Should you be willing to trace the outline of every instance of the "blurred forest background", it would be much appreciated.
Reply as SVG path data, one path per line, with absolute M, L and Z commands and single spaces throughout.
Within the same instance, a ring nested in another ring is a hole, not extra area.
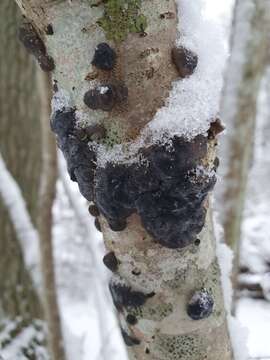
M 17 27 L 21 17 L 15 2 L 8 0 L 0 0 L 0 37 L 2 46 L 0 52 L 0 289 L 0 360 L 47 359 L 46 338 L 52 332 L 63 337 L 68 360 L 125 360 L 126 356 L 107 286 L 108 274 L 102 262 L 104 252 L 102 236 L 94 226 L 94 219 L 88 212 L 87 203 L 80 195 L 76 185 L 69 180 L 64 159 L 56 150 L 55 141 L 49 130 L 50 98 L 50 80 L 48 76 L 41 74 L 34 61 L 19 43 L 17 37 Z M 270 192 L 269 184 L 270 172 L 270 147 L 269 143 L 270 127 L 270 69 L 264 56 L 270 39 L 268 34 L 252 43 L 248 54 L 257 54 L 255 63 L 252 55 L 246 65 L 246 76 L 241 86 L 250 90 L 242 92 L 243 100 L 236 117 L 230 118 L 225 100 L 221 112 L 221 119 L 226 118 L 226 132 L 220 139 L 219 156 L 220 160 L 219 181 L 214 194 L 216 218 L 220 231 L 219 235 L 235 252 L 233 275 L 235 314 L 243 325 L 249 330 L 248 341 L 249 356 L 253 359 L 270 359 L 270 350 L 268 338 L 270 333 Z M 224 29 L 224 47 L 229 45 L 233 1 L 221 3 L 208 0 L 205 15 L 220 22 Z M 38 285 L 40 272 L 48 291 L 41 301 Z M 254 33 L 263 32 L 258 19 L 254 26 Z M 38 239 L 41 244 L 41 260 L 37 246 Z M 45 317 L 50 319 L 47 326 L 44 321 Z M 59 303 L 60 322 L 56 297 Z M 61 349 L 56 350 L 62 359 Z M 238 60 L 232 57 L 231 62 Z

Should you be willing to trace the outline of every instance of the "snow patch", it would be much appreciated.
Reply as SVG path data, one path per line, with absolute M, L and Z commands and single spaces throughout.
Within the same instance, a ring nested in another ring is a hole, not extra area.
M 220 224 L 215 221 L 215 232 L 217 243 L 217 255 L 221 272 L 221 280 L 223 292 L 225 309 L 227 314 L 228 327 L 233 350 L 234 358 L 236 360 L 247 360 L 249 356 L 247 345 L 248 341 L 248 329 L 242 325 L 240 321 L 235 317 L 231 315 L 232 299 L 233 291 L 231 282 L 230 278 L 231 274 L 233 259 L 233 253 L 231 249 L 224 243 L 222 243 L 222 236 L 223 230 Z

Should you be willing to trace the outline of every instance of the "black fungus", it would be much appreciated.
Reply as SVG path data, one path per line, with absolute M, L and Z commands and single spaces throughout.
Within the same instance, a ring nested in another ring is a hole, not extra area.
M 98 207 L 94 204 L 90 204 L 92 205 L 89 205 L 88 210 L 90 214 L 94 217 L 98 217 L 100 214 Z
M 103 258 L 103 262 L 104 264 L 110 271 L 115 272 L 119 269 L 118 268 L 119 263 L 116 257 L 114 252 L 108 252 Z
M 129 335 L 125 330 L 121 328 L 121 333 L 124 341 L 127 346 L 131 346 L 138 345 L 142 342 L 140 340 L 134 337 Z
M 53 35 L 54 33 L 53 27 L 52 24 L 48 24 L 45 33 L 46 31 L 46 35 Z
M 117 283 L 113 281 L 111 281 L 109 285 L 109 287 L 112 297 L 115 306 L 118 311 L 122 311 L 122 308 L 129 308 L 127 307 L 136 308 L 142 306 L 147 300 L 150 296 L 139 291 L 132 290 L 131 287 L 121 283 Z
M 95 110 L 99 109 L 105 111 L 111 111 L 114 107 L 114 106 L 127 100 L 128 94 L 128 89 L 123 83 L 119 82 L 115 82 L 114 84 L 104 84 L 97 86 L 97 87 L 86 92 L 84 96 L 84 103 L 91 109 Z
M 110 220 L 109 223 L 110 229 L 115 232 L 119 232 L 124 230 L 127 226 L 127 221 L 124 219 L 120 219 L 116 220 Z
M 116 52 L 106 43 L 101 43 L 96 47 L 94 57 L 92 61 L 92 65 L 93 65 L 99 69 L 108 71 L 113 69 L 116 63 Z
M 179 137 L 174 137 L 168 144 L 154 145 L 140 150 L 139 155 L 145 160 L 135 164 L 121 164 L 107 163 L 105 167 L 96 167 L 96 157 L 94 149 L 76 133 L 75 109 L 63 109 L 63 111 L 58 111 L 52 116 L 51 124 L 53 131 L 57 134 L 59 146 L 62 150 L 67 161 L 68 169 L 71 179 L 78 182 L 79 188 L 84 197 L 89 201 L 94 201 L 96 206 L 95 216 L 101 214 L 105 217 L 112 231 L 123 231 L 127 225 L 127 218 L 134 213 L 138 214 L 145 229 L 153 238 L 158 243 L 169 248 L 182 248 L 194 243 L 204 226 L 206 214 L 206 198 L 215 185 L 216 179 L 214 171 L 217 165 L 216 160 L 213 169 L 204 168 L 203 161 L 207 153 L 207 137 L 198 134 L 191 142 Z M 96 130 L 103 133 L 103 128 L 87 127 L 88 135 L 82 128 L 83 136 L 90 137 Z
M 124 222 L 126 218 L 136 211 L 139 215 L 146 230 L 162 245 L 172 248 L 182 248 L 194 242 L 198 233 L 203 229 L 206 213 L 204 202 L 208 194 L 214 187 L 216 180 L 215 175 L 204 168 L 201 163 L 207 152 L 207 138 L 203 136 L 197 136 L 193 141 L 189 142 L 179 138 L 174 138 L 170 146 L 164 145 L 154 145 L 146 149 L 141 150 L 141 155 L 147 160 L 141 164 L 132 165 L 114 164 L 109 164 L 104 168 L 97 168 L 95 192 L 97 206 L 108 221 L 109 225 Z
M 83 196 L 89 201 L 93 201 L 93 190 L 94 172 L 96 165 L 95 151 L 91 150 L 87 143 L 80 141 L 74 134 L 76 121 L 75 114 L 75 109 L 64 109 L 61 111 L 56 111 L 51 118 L 51 127 L 53 131 L 57 136 L 58 145 L 62 151 L 67 162 L 68 171 L 71 179 L 78 182 L 79 188 Z
M 196 54 L 195 54 L 191 51 L 183 47 L 174 47 L 172 50 L 172 59 L 178 71 L 180 77 L 183 78 L 187 77 L 193 74 L 193 73 L 197 66 L 198 62 L 198 58 Z
M 138 321 L 136 317 L 136 316 L 133 315 L 133 314 L 129 314 L 126 316 L 126 320 L 128 324 L 132 325 L 136 325 Z
M 187 308 L 187 312 L 190 318 L 194 320 L 200 320 L 208 317 L 212 314 L 214 303 L 214 301 L 210 293 L 203 289 L 204 290 L 197 291 L 195 292 L 188 303 Z
M 95 219 L 94 223 L 96 228 L 100 233 L 101 231 L 101 226 L 99 221 L 98 218 L 95 218 Z

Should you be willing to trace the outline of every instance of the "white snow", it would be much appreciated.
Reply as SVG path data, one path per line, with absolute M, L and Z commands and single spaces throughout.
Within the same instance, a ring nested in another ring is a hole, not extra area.
M 235 360 L 248 360 L 249 355 L 247 347 L 248 337 L 248 328 L 244 326 L 237 318 L 231 315 L 232 303 L 232 297 L 233 293 L 231 281 L 230 279 L 233 259 L 233 252 L 226 244 L 222 242 L 222 229 L 216 220 L 215 223 L 215 234 L 217 242 L 217 255 L 221 272 L 221 280 L 223 292 L 224 300 L 225 307 L 227 314 L 228 327 L 233 349 L 234 357 Z
M 8 170 L 1 154 L 0 155 L 0 195 L 7 210 L 19 240 L 21 247 L 25 264 L 33 280 L 34 285 L 39 292 L 41 291 L 41 280 L 39 268 L 40 261 L 39 250 L 39 236 L 33 224 L 21 191 L 18 185 L 12 175 Z

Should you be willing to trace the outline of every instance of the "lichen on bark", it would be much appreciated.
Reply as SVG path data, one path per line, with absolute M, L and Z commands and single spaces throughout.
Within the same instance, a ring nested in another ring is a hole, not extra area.
M 105 33 L 108 40 L 114 40 L 115 42 L 119 42 L 124 41 L 129 33 L 139 33 L 143 34 L 147 26 L 147 22 L 146 17 L 142 14 L 140 10 L 142 0 L 108 0 L 104 2 L 104 13 L 102 17 L 97 21 L 98 25 L 101 26 Z

